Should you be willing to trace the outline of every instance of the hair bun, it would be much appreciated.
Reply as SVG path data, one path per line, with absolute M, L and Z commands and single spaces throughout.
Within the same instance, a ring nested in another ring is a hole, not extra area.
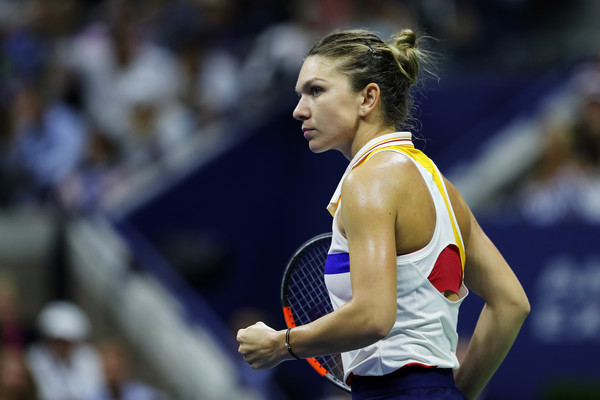
M 402 29 L 388 41 L 388 45 L 393 54 L 396 61 L 402 73 L 408 80 L 413 85 L 417 80 L 417 76 L 419 67 L 419 60 L 421 53 L 417 48 L 417 38 L 415 33 L 410 29 Z
M 417 48 L 416 34 L 410 29 L 404 29 L 396 35 L 395 46 L 401 49 L 404 48 Z

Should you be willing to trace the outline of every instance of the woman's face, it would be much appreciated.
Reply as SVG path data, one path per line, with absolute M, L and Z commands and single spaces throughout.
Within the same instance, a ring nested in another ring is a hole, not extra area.
M 363 98 L 361 92 L 355 92 L 351 90 L 347 76 L 339 72 L 333 59 L 320 56 L 308 56 L 301 69 L 296 86 L 296 91 L 299 97 L 299 101 L 293 113 L 294 118 L 302 121 L 302 129 L 304 136 L 309 142 L 309 147 L 313 152 L 318 153 L 333 149 L 341 151 L 347 158 L 351 158 L 350 149 L 360 121 L 360 108 Z

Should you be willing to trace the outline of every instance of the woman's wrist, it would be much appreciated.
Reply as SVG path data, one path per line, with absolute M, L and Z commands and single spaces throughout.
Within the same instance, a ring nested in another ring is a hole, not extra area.
M 288 328 L 285 333 L 285 339 L 284 346 L 288 353 L 295 359 L 300 359 L 293 350 L 291 342 L 291 335 L 293 328 Z

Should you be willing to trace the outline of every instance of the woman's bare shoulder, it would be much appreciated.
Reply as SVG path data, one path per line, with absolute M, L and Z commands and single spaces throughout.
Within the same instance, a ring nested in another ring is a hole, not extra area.
M 364 163 L 353 169 L 346 179 L 351 184 L 355 184 L 356 181 L 363 184 L 383 184 L 388 188 L 397 190 L 408 189 L 416 182 L 422 181 L 421 176 L 417 168 L 409 158 L 403 154 L 391 151 L 380 151 L 368 158 Z

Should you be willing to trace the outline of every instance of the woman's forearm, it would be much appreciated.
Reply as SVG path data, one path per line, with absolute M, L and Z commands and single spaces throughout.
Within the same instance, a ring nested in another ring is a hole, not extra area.
M 455 376 L 457 386 L 464 392 L 468 399 L 475 399 L 483 389 L 506 356 L 514 341 L 529 311 L 529 305 L 518 303 L 513 305 L 494 308 L 486 304 L 481 313 L 474 332 L 469 344 L 464 358 Z
M 308 324 L 293 329 L 290 341 L 296 354 L 303 359 L 319 355 L 344 352 L 367 346 L 385 337 L 393 326 L 395 315 L 385 316 L 372 309 L 368 311 L 350 302 L 341 307 L 334 312 Z
M 334 311 L 308 324 L 294 328 L 290 334 L 288 343 L 293 350 L 293 355 L 300 358 L 308 358 L 326 354 L 339 353 L 367 346 L 386 336 L 389 332 L 395 319 L 395 313 L 381 312 L 382 306 L 378 309 L 365 305 L 357 305 L 352 301 Z M 277 331 L 260 322 L 246 328 L 238 330 L 237 339 L 240 344 L 239 350 L 251 367 L 257 369 L 270 368 L 286 360 L 293 359 L 292 355 L 285 346 L 286 329 Z

